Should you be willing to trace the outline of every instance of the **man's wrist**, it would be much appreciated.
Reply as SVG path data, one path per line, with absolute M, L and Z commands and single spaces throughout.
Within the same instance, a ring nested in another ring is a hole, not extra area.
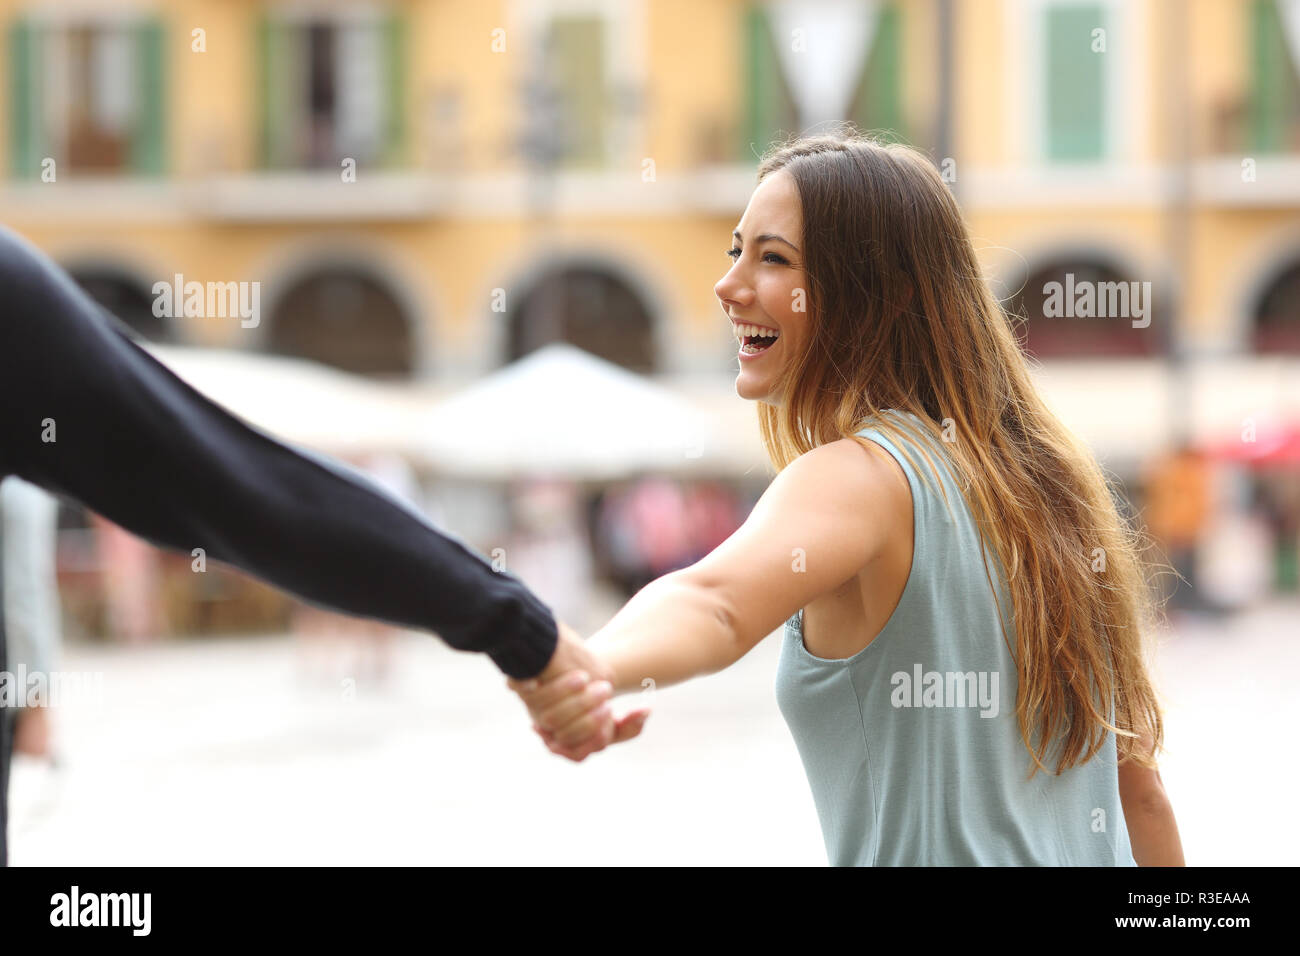
M 561 644 L 561 632 L 557 622 L 549 610 L 538 602 L 524 601 L 522 607 L 524 623 L 510 640 L 488 650 L 487 654 L 504 674 L 516 680 L 532 679 L 540 676 L 554 658 Z

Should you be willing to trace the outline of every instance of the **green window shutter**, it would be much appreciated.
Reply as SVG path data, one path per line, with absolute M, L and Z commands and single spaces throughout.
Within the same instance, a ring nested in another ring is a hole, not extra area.
M 263 15 L 258 23 L 256 45 L 257 66 L 256 71 L 259 126 L 259 159 L 261 167 L 268 168 L 275 166 L 276 151 L 274 142 L 275 130 L 272 96 L 271 52 L 275 27 L 269 16 Z
M 41 119 L 42 113 L 41 84 L 38 80 L 41 68 L 41 35 L 39 27 L 20 18 L 11 25 L 8 40 L 10 111 L 10 169 L 14 178 L 34 178 L 40 175 L 40 165 L 44 152 Z
M 137 61 L 138 65 L 137 122 L 131 145 L 130 167 L 135 172 L 153 176 L 160 175 L 164 170 L 166 152 L 165 133 L 165 63 L 164 27 L 159 20 L 151 20 L 136 28 Z
M 1251 51 L 1252 89 L 1249 112 L 1249 148 L 1262 152 L 1286 151 L 1290 146 L 1290 131 L 1300 120 L 1300 78 L 1286 42 L 1280 15 L 1274 0 L 1254 0 L 1251 12 Z
M 295 66 L 298 59 L 294 41 L 302 39 L 291 25 L 266 14 L 260 20 L 257 27 L 257 67 L 256 71 L 259 126 L 259 161 L 263 168 L 285 168 L 295 164 L 294 152 L 295 132 L 291 122 L 293 116 L 293 96 L 297 90 Z
M 882 6 L 860 85 L 849 117 L 860 130 L 875 132 L 880 139 L 888 141 L 906 141 L 906 132 L 903 127 L 901 77 L 901 18 L 898 4 L 892 2 Z
M 773 141 L 784 138 L 783 134 L 795 132 L 796 108 L 788 89 L 777 53 L 768 16 L 760 4 L 751 4 L 746 11 L 745 35 L 746 45 L 745 65 L 746 69 L 744 88 L 747 95 L 739 156 L 741 162 L 754 163 Z
M 1104 58 L 1109 54 L 1093 52 L 1093 30 L 1106 27 L 1102 5 L 1090 3 L 1053 6 L 1046 10 L 1047 61 L 1044 70 L 1046 121 L 1046 152 L 1049 159 L 1057 161 L 1082 161 L 1103 159 L 1105 151 L 1105 93 Z
M 386 81 L 386 113 L 387 121 L 384 138 L 384 153 L 386 164 L 390 166 L 399 166 L 405 164 L 407 137 L 407 48 L 408 26 L 406 16 L 401 12 L 395 12 L 386 18 L 384 25 L 384 46 L 387 64 Z
M 605 71 L 603 19 L 591 16 L 556 16 L 550 22 L 550 70 L 558 85 L 563 119 L 565 126 L 565 163 L 577 166 L 599 166 L 606 162 L 606 108 L 608 93 Z
M 257 139 L 258 147 L 258 162 L 261 167 L 270 166 L 270 140 L 271 128 L 268 91 L 269 83 L 269 42 L 270 24 L 268 19 L 264 14 L 257 23 L 254 49 L 256 58 L 255 71 L 256 80 L 255 101 L 257 105 L 258 121 Z

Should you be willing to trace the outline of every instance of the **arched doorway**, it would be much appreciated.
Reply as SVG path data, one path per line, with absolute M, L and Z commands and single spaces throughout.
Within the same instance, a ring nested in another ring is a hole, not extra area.
M 357 374 L 381 377 L 406 377 L 412 375 L 416 366 L 415 341 L 410 317 L 386 284 L 362 269 L 334 267 L 317 269 L 296 279 L 277 301 L 271 314 L 265 340 L 268 352 L 309 359 Z
M 514 361 L 535 350 L 556 341 L 567 342 L 606 360 L 642 374 L 651 374 L 657 370 L 659 362 L 653 319 L 641 296 L 621 278 L 604 269 L 588 266 L 568 266 L 548 272 L 532 284 L 509 319 L 507 359 Z
M 1300 259 L 1283 267 L 1267 286 L 1259 297 L 1252 314 L 1253 348 L 1258 352 L 1300 354 Z
M 161 344 L 171 344 L 177 340 L 170 317 L 157 317 L 153 311 L 153 297 L 149 289 L 122 271 L 110 266 L 87 265 L 70 267 L 68 271 L 76 283 L 96 302 L 149 341 Z
M 1140 278 L 1116 261 L 1093 255 L 1060 255 L 1036 264 L 1004 305 L 1014 318 L 1027 320 L 1016 324 L 1022 347 L 1036 358 L 1084 358 L 1153 357 L 1163 352 L 1167 313 L 1153 281 Z

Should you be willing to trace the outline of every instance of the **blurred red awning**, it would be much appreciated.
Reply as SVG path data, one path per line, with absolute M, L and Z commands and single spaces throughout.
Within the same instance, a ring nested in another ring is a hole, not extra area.
M 1256 429 L 1252 440 L 1242 435 L 1235 438 L 1208 441 L 1201 445 L 1200 451 L 1212 460 L 1231 461 L 1254 465 L 1300 464 L 1300 423 L 1289 422 L 1282 424 L 1262 424 Z

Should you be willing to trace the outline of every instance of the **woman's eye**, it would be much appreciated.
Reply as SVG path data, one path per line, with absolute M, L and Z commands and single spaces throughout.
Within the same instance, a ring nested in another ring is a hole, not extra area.
M 771 261 L 776 264 L 786 264 L 786 260 L 782 257 L 775 253 L 769 252 L 762 257 L 762 261 Z M 732 248 L 725 253 L 734 260 L 738 259 L 742 251 L 738 248 Z

